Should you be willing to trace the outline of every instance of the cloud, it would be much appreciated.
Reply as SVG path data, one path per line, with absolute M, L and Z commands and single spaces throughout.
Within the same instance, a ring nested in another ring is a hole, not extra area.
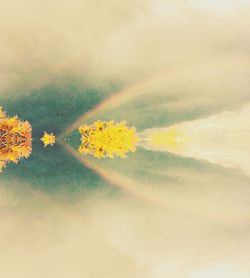
M 89 195 L 87 199 L 79 199 L 70 205 L 63 196 L 50 198 L 44 194 L 26 188 L 27 194 L 21 198 L 19 193 L 6 194 L 9 190 L 1 191 L 5 204 L 1 209 L 1 228 L 0 232 L 1 246 L 0 256 L 1 260 L 0 274 L 4 277 L 18 278 L 27 277 L 92 277 L 147 277 L 152 278 L 164 277 L 168 275 L 172 277 L 192 277 L 193 273 L 209 270 L 211 272 L 219 265 L 226 266 L 226 271 L 232 269 L 236 273 L 250 273 L 248 262 L 249 256 L 247 250 L 249 243 L 247 217 L 249 213 L 249 203 L 238 198 L 232 204 L 233 208 L 239 205 L 237 214 L 233 215 L 231 210 L 224 210 L 229 207 L 225 201 L 231 202 L 231 195 L 223 195 L 219 209 L 223 210 L 217 217 L 215 213 L 207 217 L 205 211 L 213 208 L 212 199 L 208 207 L 200 202 L 196 203 L 196 208 L 190 212 L 185 202 L 179 203 L 178 209 L 171 207 L 165 210 L 157 206 L 137 201 L 127 197 L 108 198 L 101 194 Z M 195 202 L 198 196 L 193 183 L 187 195 L 185 189 L 179 192 L 180 197 Z M 221 193 L 227 186 L 216 184 L 217 194 Z M 209 194 L 200 196 L 203 200 L 213 196 Z M 229 187 L 235 192 L 240 189 Z M 178 202 L 178 194 L 173 198 Z
M 249 59 L 249 31 L 247 27 L 249 20 L 247 11 L 250 5 L 248 1 L 231 1 L 220 6 L 225 13 L 218 14 L 212 9 L 203 8 L 206 3 L 212 8 L 217 6 L 216 2 L 181 1 L 139 0 L 120 3 L 111 0 L 103 2 L 86 0 L 82 1 L 76 0 L 72 2 L 64 1 L 44 1 L 40 3 L 27 0 L 20 2 L 15 0 L 1 2 L 0 23 L 1 38 L 0 55 L 1 68 L 0 83 L 2 90 L 16 82 L 16 86 L 33 86 L 45 83 L 52 78 L 61 74 L 76 74 L 94 82 L 102 80 L 115 80 L 129 83 L 147 78 L 156 75 L 160 72 L 178 70 L 196 63 L 206 62 L 212 60 L 220 62 L 222 57 L 228 60 L 235 58 Z

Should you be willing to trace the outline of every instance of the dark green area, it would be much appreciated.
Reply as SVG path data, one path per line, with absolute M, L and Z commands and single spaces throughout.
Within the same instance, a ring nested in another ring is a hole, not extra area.
M 117 86 L 113 84 L 108 84 L 102 87 L 87 87 L 79 80 L 71 78 L 59 84 L 53 83 L 36 89 L 16 93 L 19 97 L 15 98 L 11 97 L 2 98 L 0 102 L 9 116 L 17 115 L 20 119 L 29 121 L 32 126 L 33 144 L 33 148 L 32 155 L 27 159 L 23 159 L 17 164 L 9 163 L 4 171 L 1 175 L 1 179 L 13 183 L 16 181 L 23 182 L 30 184 L 34 187 L 51 192 L 65 191 L 68 192 L 75 192 L 84 189 L 94 189 L 107 186 L 109 185 L 92 171 L 86 168 L 73 157 L 62 147 L 57 143 L 52 147 L 44 148 L 40 139 L 43 135 L 43 131 L 52 132 L 58 135 L 76 119 L 84 113 L 96 105 L 108 96 L 116 92 Z M 79 139 L 78 145 L 81 143 Z
M 3 177 L 14 180 L 16 179 L 31 183 L 35 187 L 44 189 L 51 192 L 63 191 L 72 192 L 82 187 L 89 189 L 94 188 L 97 186 L 106 186 L 105 182 L 94 173 L 79 163 L 76 159 L 66 152 L 64 148 L 57 144 L 52 148 L 48 148 L 44 149 L 42 145 L 36 142 L 33 146 L 33 151 L 31 157 L 23 160 L 17 165 L 10 163 L 4 172 Z
M 68 144 L 76 150 L 78 150 L 79 147 L 81 143 L 81 135 L 78 130 L 79 129 L 75 130 L 67 137 L 69 138 L 66 138 L 66 143 Z
M 31 123 L 33 130 L 33 136 L 34 140 L 39 139 L 42 135 L 44 130 L 49 132 L 53 132 L 58 135 L 76 119 L 102 101 L 117 90 L 117 86 L 111 84 L 101 87 L 87 87 L 80 81 L 71 78 L 68 83 L 67 81 L 59 84 L 53 83 L 43 87 L 29 91 L 18 92 L 19 97 L 15 99 L 6 97 L 0 102 L 9 115 L 18 115 L 22 120 L 27 120 Z
M 109 120 L 119 121 L 126 120 L 130 126 L 135 126 L 139 132 L 145 129 L 151 128 L 164 127 L 185 121 L 189 121 L 219 113 L 227 110 L 236 109 L 240 105 L 230 99 L 226 99 L 217 103 L 206 102 L 199 96 L 196 97 L 197 106 L 189 105 L 183 106 L 183 103 L 189 103 L 190 94 L 189 94 L 187 89 L 183 86 L 173 86 L 168 88 L 168 93 L 164 94 L 167 88 L 157 88 L 159 87 L 152 88 L 144 94 L 138 96 L 115 107 L 107 108 L 87 119 L 87 122 L 90 123 L 96 120 L 100 119 L 108 121 Z
M 170 90 L 168 94 L 160 94 L 159 88 L 152 89 L 150 93 L 136 97 L 115 107 L 109 107 L 87 119 L 87 124 L 99 119 L 108 121 L 109 120 L 119 121 L 126 120 L 129 126 L 135 126 L 138 132 L 148 128 L 157 127 L 165 127 L 179 122 L 192 120 L 214 114 L 224 110 L 232 108 L 236 104 L 227 102 L 214 105 L 206 102 L 198 107 L 187 106 L 186 108 L 182 107 L 182 103 L 186 100 L 185 91 L 182 87 L 178 92 L 178 88 L 174 87 L 172 95 Z M 171 170 L 179 170 L 175 172 L 183 171 L 196 177 L 202 174 L 211 174 L 212 177 L 219 177 L 222 179 L 230 176 L 231 179 L 239 179 L 247 181 L 242 175 L 243 174 L 234 169 L 228 169 L 203 161 L 178 156 L 165 152 L 161 152 L 151 151 L 140 148 L 134 153 L 129 153 L 126 159 L 115 158 L 114 160 L 107 158 L 98 160 L 89 155 L 85 157 L 103 168 L 110 169 L 141 183 L 156 187 L 156 183 L 163 186 L 172 185 L 184 186 L 190 182 L 190 175 L 185 179 L 173 174 Z M 69 143 L 73 148 L 78 149 L 80 136 L 76 129 L 71 135 L 72 139 Z M 174 101 L 175 109 L 171 108 Z
M 197 160 L 195 159 L 182 157 L 165 152 L 159 152 L 151 151 L 140 148 L 139 147 L 135 153 L 129 153 L 126 159 L 119 158 L 113 159 L 106 158 L 98 160 L 89 155 L 86 156 L 86 159 L 90 160 L 105 169 L 111 169 L 131 179 L 147 186 L 149 186 L 157 190 L 157 186 L 180 186 L 180 187 L 192 185 L 192 178 L 196 178 L 203 175 L 208 175 L 212 177 L 216 180 L 218 178 L 228 180 L 228 179 L 237 181 L 241 181 L 247 184 L 249 183 L 249 179 L 247 176 L 243 176 L 241 172 L 235 169 L 223 168 L 215 164 L 212 164 L 206 161 Z M 180 177 L 177 173 L 181 173 L 183 172 L 187 174 Z M 201 188 L 203 184 L 202 180 L 199 179 Z M 207 179 L 203 182 L 207 184 Z
M 86 168 L 73 157 L 59 144 L 45 149 L 40 141 L 44 131 L 53 132 L 58 135 L 79 117 L 99 103 L 119 90 L 118 86 L 113 84 L 107 84 L 101 87 L 86 87 L 83 81 L 71 77 L 59 83 L 55 82 L 39 88 L 28 91 L 17 92 L 18 98 L 8 97 L 8 94 L 0 100 L 1 104 L 9 115 L 18 115 L 21 119 L 30 121 L 33 129 L 33 152 L 29 159 L 23 159 L 17 165 L 10 163 L 1 175 L 1 179 L 7 181 L 11 184 L 16 181 L 25 182 L 36 188 L 52 192 L 62 192 L 74 193 L 84 189 L 90 189 L 111 188 L 111 192 L 116 192 L 107 182 L 90 170 Z M 148 128 L 166 126 L 179 122 L 191 120 L 218 112 L 226 107 L 220 104 L 213 106 L 206 104 L 195 107 L 181 107 L 185 96 L 185 90 L 174 87 L 171 95 L 170 88 L 168 94 L 158 94 L 164 89 L 158 88 L 152 89 L 150 93 L 135 98 L 111 109 L 110 107 L 88 119 L 86 123 L 90 123 L 97 119 L 118 121 L 127 120 L 128 125 L 136 127 L 138 131 Z M 154 186 L 156 183 L 163 186 L 176 184 L 183 187 L 191 181 L 174 175 L 169 170 L 185 171 L 196 176 L 200 173 L 209 173 L 213 176 L 236 178 L 244 179 L 240 173 L 219 167 L 206 162 L 177 156 L 167 153 L 150 151 L 139 148 L 135 153 L 129 153 L 127 159 L 117 158 L 113 160 L 108 158 L 99 160 L 87 154 L 86 158 L 106 169 L 110 169 L 141 183 Z M 80 133 L 76 130 L 66 138 L 61 139 L 78 151 L 80 143 Z M 174 101 L 175 109 L 171 108 Z

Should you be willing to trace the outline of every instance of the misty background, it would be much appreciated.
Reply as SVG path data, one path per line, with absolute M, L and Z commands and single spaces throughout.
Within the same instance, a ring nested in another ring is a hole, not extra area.
M 97 119 L 118 121 L 125 120 L 139 131 L 150 128 L 163 127 L 187 121 L 201 119 L 227 111 L 240 112 L 249 102 L 250 45 L 249 20 L 250 2 L 246 0 L 209 1 L 201 0 L 172 1 L 164 0 L 132 0 L 121 2 L 112 0 L 34 1 L 1 0 L 0 6 L 0 103 L 9 115 L 18 115 L 21 119 L 30 121 L 33 129 L 33 153 L 29 159 L 20 161 L 17 165 L 9 164 L 0 177 L 0 276 L 8 278 L 54 277 L 165 278 L 250 277 L 249 226 L 250 202 L 249 175 L 239 167 L 223 167 L 206 161 L 138 148 L 137 152 L 129 154 L 126 160 L 96 160 L 90 157 L 85 159 L 108 172 L 112 170 L 120 175 L 120 187 L 104 178 L 82 164 L 71 155 L 60 144 L 44 149 L 40 141 L 44 130 L 59 135 L 79 117 L 103 101 L 122 92 L 121 98 L 107 107 L 93 112 L 85 121 L 89 123 Z M 77 149 L 77 136 L 75 131 L 65 139 L 68 144 Z M 141 194 L 126 191 L 126 183 L 137 187 Z M 240 123 L 247 125 L 249 120 L 243 117 Z M 249 161 L 250 155 L 246 151 L 244 160 Z

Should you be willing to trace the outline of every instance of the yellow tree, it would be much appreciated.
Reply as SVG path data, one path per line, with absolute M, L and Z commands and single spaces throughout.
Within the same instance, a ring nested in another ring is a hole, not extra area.
M 32 136 L 31 134 L 32 130 L 30 125 L 28 121 L 22 121 L 16 116 L 12 117 L 8 117 L 0 106 L 0 173 L 6 167 L 7 162 L 12 162 L 16 163 L 22 158 L 27 158 L 30 156 L 32 149 Z
M 127 126 L 125 121 L 123 122 L 115 123 L 112 121 L 107 122 L 103 121 L 97 121 L 91 125 L 84 125 L 79 128 L 79 131 L 81 135 L 81 144 L 79 148 L 79 152 L 83 154 L 91 154 L 98 158 L 102 158 L 107 157 L 114 158 L 114 156 L 125 158 L 128 152 L 135 152 L 137 143 L 139 139 L 136 134 L 136 129 L 133 127 L 131 128 Z

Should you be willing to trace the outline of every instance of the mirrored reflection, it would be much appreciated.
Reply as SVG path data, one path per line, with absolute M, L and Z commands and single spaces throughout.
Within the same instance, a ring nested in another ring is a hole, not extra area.
M 8 162 L 12 162 L 17 163 L 20 159 L 29 157 L 32 151 L 32 129 L 30 123 L 27 121 L 23 121 L 18 118 L 18 116 L 8 117 L 5 111 L 0 106 L 0 173 L 5 168 Z
M 127 126 L 125 121 L 117 123 L 115 123 L 112 121 L 107 122 L 103 121 L 97 121 L 90 125 L 82 125 L 79 129 L 81 136 L 81 144 L 79 148 L 79 152 L 83 154 L 91 154 L 95 157 L 99 158 L 103 158 L 107 157 L 112 158 L 116 157 L 125 158 L 127 153 L 136 151 L 136 144 L 138 143 L 139 139 L 136 133 L 136 129 L 133 127 L 131 128 Z

